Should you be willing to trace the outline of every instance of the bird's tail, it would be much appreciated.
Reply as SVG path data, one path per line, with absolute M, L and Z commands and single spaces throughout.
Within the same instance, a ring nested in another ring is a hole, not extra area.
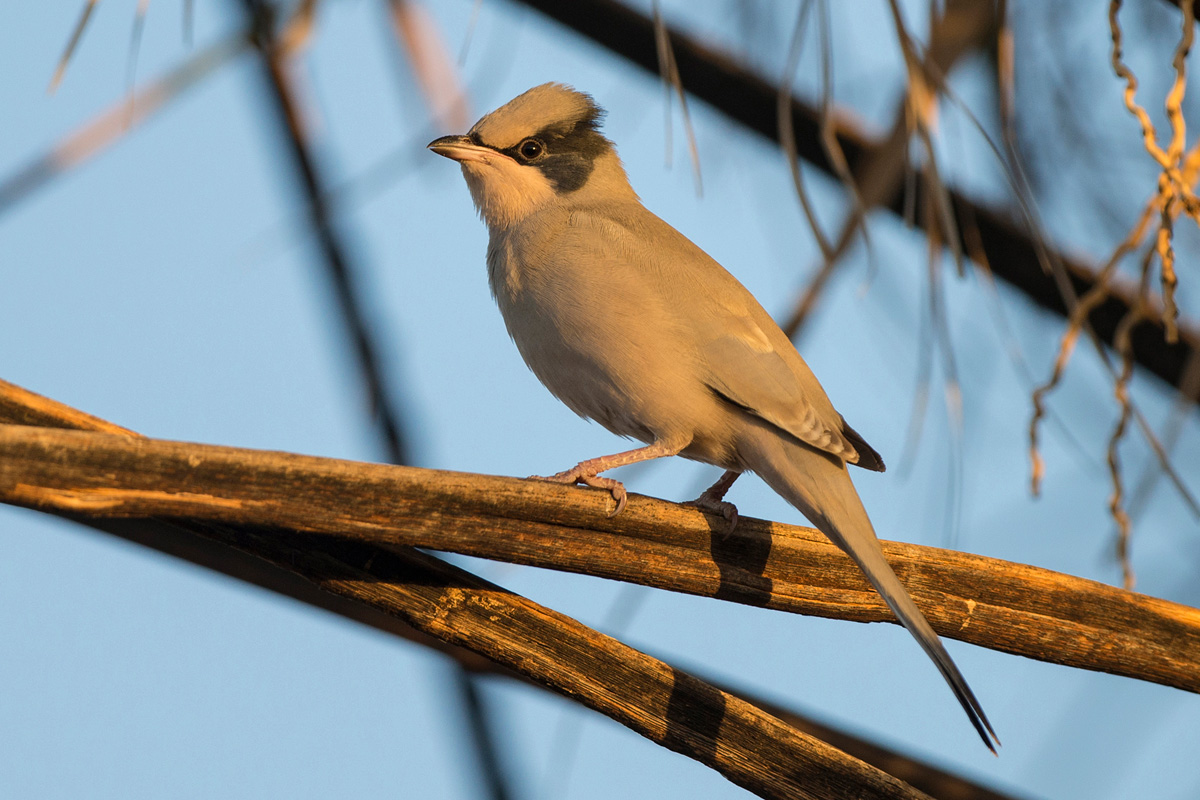
M 771 488 L 799 510 L 832 541 L 852 558 L 897 617 L 939 669 L 987 747 L 994 753 L 998 740 L 979 702 L 933 630 L 885 559 L 881 547 L 844 464 L 840 459 L 783 437 L 774 431 L 762 431 L 741 449 L 741 454 L 748 467 L 762 478 Z

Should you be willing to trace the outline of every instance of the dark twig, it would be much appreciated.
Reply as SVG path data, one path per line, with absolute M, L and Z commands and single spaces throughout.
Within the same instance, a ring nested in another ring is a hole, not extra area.
M 62 55 L 59 60 L 48 87 L 48 93 L 53 94 L 61 83 L 68 65 L 79 43 L 99 0 L 86 0 L 85 6 L 74 28 Z
M 479 769 L 488 795 L 496 800 L 508 800 L 512 795 L 508 788 L 499 756 L 497 739 L 494 735 L 489 722 L 494 716 L 482 692 L 482 681 L 469 670 L 461 667 L 452 670 L 456 691 L 463 705 L 463 712 L 468 730 L 471 735 L 476 756 L 479 760 Z
M 409 463 L 409 456 L 399 416 L 384 378 L 383 364 L 365 317 L 364 306 L 355 284 L 355 270 L 327 199 L 328 194 L 319 175 L 314 156 L 311 152 L 281 50 L 275 40 L 273 6 L 263 0 L 241 0 L 250 20 L 254 44 L 260 53 L 267 94 L 282 129 L 291 160 L 303 188 L 313 229 L 330 276 L 341 313 L 347 325 L 373 410 L 377 418 L 389 460 L 398 464 Z
M 319 176 L 314 158 L 310 150 L 284 62 L 284 55 L 275 38 L 273 6 L 265 0 L 241 0 L 250 21 L 254 42 L 259 52 L 269 94 L 307 199 L 311 222 L 332 281 L 339 306 L 350 333 L 358 361 L 390 460 L 398 465 L 408 463 L 409 456 L 398 412 L 383 373 L 383 365 L 366 320 L 362 302 L 355 285 L 354 270 L 334 220 L 328 193 Z M 487 721 L 487 708 L 470 675 L 459 669 L 456 684 L 465 714 L 465 723 L 478 756 L 482 782 L 491 800 L 507 800 L 510 796 L 499 767 L 499 760 Z

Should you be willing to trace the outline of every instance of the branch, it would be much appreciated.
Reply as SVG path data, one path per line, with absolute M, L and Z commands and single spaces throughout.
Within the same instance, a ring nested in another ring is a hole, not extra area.
M 246 50 L 251 45 L 248 37 L 238 32 L 208 47 L 139 89 L 130 97 L 124 98 L 54 144 L 49 150 L 0 180 L 0 215 L 48 184 L 51 180 L 76 167 L 120 139 L 170 102 Z
M 365 381 L 371 407 L 377 416 L 388 459 L 395 463 L 408 463 L 410 457 L 400 414 L 386 380 L 384 363 L 367 321 L 363 301 L 356 284 L 356 270 L 328 199 L 330 195 L 320 177 L 302 120 L 299 106 L 287 71 L 286 54 L 274 34 L 274 6 L 267 0 L 241 0 L 251 28 L 251 38 L 258 51 L 267 94 L 306 201 L 311 225 L 334 290 L 335 297 L 351 338 L 359 369 Z
M 102 517 L 170 517 L 282 529 L 334 537 L 350 546 L 421 547 L 591 575 L 797 613 L 865 622 L 895 619 L 851 561 L 817 531 L 744 518 L 732 535 L 725 537 L 723 521 L 671 503 L 633 495 L 620 517 L 606 517 L 613 500 L 607 493 L 507 478 L 388 466 L 271 452 L 96 433 L 0 425 L 0 500 L 62 514 Z M 933 548 L 885 542 L 888 559 L 939 635 L 1044 661 L 1134 677 L 1200 693 L 1200 610 L 1038 568 Z
M 119 519 L 66 517 L 74 522 L 119 537 L 286 596 L 443 653 L 472 674 L 488 674 L 525 681 L 540 688 L 554 690 L 477 653 L 430 636 L 373 606 L 367 598 L 349 598 L 321 591 L 317 585 L 285 569 L 226 543 L 238 535 L 235 527 L 150 519 Z M 829 743 L 845 753 L 902 780 L 931 797 L 947 800 L 969 797 L 985 800 L 1014 800 L 988 788 L 831 727 L 802 714 L 709 680 L 713 685 L 756 706 L 801 731 Z M 0 422 L 59 428 L 101 431 L 136 436 L 133 432 L 0 380 Z
M 269 581 L 272 588 L 394 633 L 411 626 L 435 643 L 466 648 L 609 716 L 659 744 L 711 766 L 736 783 L 767 798 L 922 798 L 926 795 L 808 735 L 799 732 L 751 704 L 565 617 L 426 555 L 405 549 L 402 555 L 369 543 L 255 527 L 160 519 L 108 519 L 63 512 L 67 517 L 211 566 L 214 552 L 224 561 L 216 568 L 257 581 Z M 0 381 L 0 419 L 8 419 L 30 397 L 38 401 L 22 417 L 64 423 L 60 406 Z M 149 444 L 129 433 L 75 433 Z M 47 428 L 0 425 L 3 432 L 55 433 Z M 0 484 L 20 492 L 23 481 L 6 473 Z M 108 424 L 80 414 L 82 423 L 95 428 Z
M 608 716 L 657 743 L 713 767 L 735 783 L 768 798 L 829 798 L 834 797 L 921 798 L 925 795 L 810 736 L 799 733 L 766 712 L 560 614 L 427 556 L 404 557 L 358 542 L 234 526 L 211 527 L 207 535 L 302 578 L 342 601 L 365 605 L 443 641 L 473 650 Z
M 941 800 L 1017 800 L 1011 795 L 1003 794 L 892 750 L 847 734 L 842 731 L 761 698 L 723 686 L 720 682 L 709 680 L 716 686 L 739 696 L 770 713 L 799 730 L 812 735 L 904 781 L 915 788 Z M 703 672 L 695 672 L 699 677 Z
M 778 87 L 751 71 L 748 67 L 678 31 L 668 32 L 682 82 L 689 92 L 759 135 L 776 141 L 778 134 L 776 108 Z M 980 248 L 995 274 L 1025 293 L 1034 302 L 1065 317 L 1069 310 L 1062 289 L 1040 264 L 1036 240 L 1013 223 L 1005 213 L 977 203 L 950 188 L 951 214 L 960 240 L 973 223 Z M 520 0 L 526 4 L 657 76 L 657 67 L 653 20 L 615 0 L 577 0 L 567 3 L 556 0 Z M 1132 350 L 1138 364 L 1181 391 L 1188 358 L 1200 351 L 1200 330 L 1180 325 L 1178 342 L 1167 342 L 1160 317 L 1143 321 L 1132 332 Z M 798 156 L 835 178 L 837 171 L 821 142 L 821 112 L 793 98 L 791 109 Z M 1091 311 L 1087 319 L 1101 340 L 1112 347 L 1120 322 L 1138 302 L 1137 287 L 1124 282 L 1112 284 L 1110 297 Z M 836 139 L 855 175 L 863 175 L 858 164 L 880 146 L 844 118 L 836 122 Z M 1082 296 L 1098 283 L 1096 270 L 1060 254 L 1050 254 L 1051 261 L 1062 263 L 1067 281 L 1077 296 Z M 879 205 L 903 216 L 904 191 L 899 187 Z M 930 188 L 918 174 L 915 181 L 916 201 Z M 923 227 L 927 221 L 917 217 L 916 223 Z

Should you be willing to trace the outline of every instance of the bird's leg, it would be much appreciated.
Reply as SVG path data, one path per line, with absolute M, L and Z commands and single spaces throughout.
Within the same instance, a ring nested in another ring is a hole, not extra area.
M 676 455 L 682 448 L 656 442 L 648 446 L 611 455 L 599 457 L 583 461 L 572 468 L 551 476 L 531 476 L 530 479 L 569 484 L 577 483 L 608 490 L 616 502 L 616 508 L 609 516 L 615 516 L 623 510 L 626 504 L 626 492 L 623 484 L 614 479 L 601 477 L 597 473 L 618 467 L 647 460 Z
M 725 535 L 727 536 L 732 533 L 738 523 L 738 514 L 736 506 L 732 503 L 722 500 L 741 473 L 733 470 L 727 470 L 718 480 L 697 498 L 684 504 L 722 516 L 729 522 Z

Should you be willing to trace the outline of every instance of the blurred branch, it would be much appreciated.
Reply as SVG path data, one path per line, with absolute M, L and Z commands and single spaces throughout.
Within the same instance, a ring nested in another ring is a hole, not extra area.
M 82 163 L 132 130 L 138 124 L 172 100 L 250 47 L 248 36 L 239 33 L 210 46 L 156 80 L 146 85 L 61 140 L 47 153 L 31 161 L 28 165 L 0 181 L 0 214 L 19 201 L 24 199 L 56 177 Z
M 286 50 L 275 39 L 273 6 L 264 0 L 242 0 L 252 31 L 252 39 L 260 54 L 265 86 L 306 199 L 313 230 L 333 284 L 338 304 L 351 336 L 359 367 L 365 380 L 371 406 L 377 417 L 389 460 L 396 464 L 408 463 L 409 457 L 400 418 L 383 373 L 383 366 L 364 314 L 363 305 L 355 284 L 355 270 L 327 199 L 329 196 L 318 173 L 287 71 L 285 60 Z
M 251 450 L 12 425 L 0 427 L 0 500 L 62 514 L 104 517 L 167 517 L 322 534 L 349 543 L 400 548 L 420 547 L 591 575 L 791 612 L 856 621 L 896 621 L 848 557 L 815 530 L 744 518 L 728 537 L 724 520 L 660 500 L 633 496 L 621 516 L 607 518 L 612 499 L 607 493 L 506 478 L 395 467 Z M 1200 693 L 1200 611 L 1047 570 L 928 547 L 885 542 L 889 561 L 940 635 L 1049 662 L 1138 678 Z
M 470 124 L 468 101 L 455 63 L 449 53 L 436 24 L 425 8 L 414 0 L 387 0 L 391 29 L 388 38 L 407 64 L 407 72 L 415 80 L 438 130 L 465 130 Z
M 682 81 L 690 92 L 756 133 L 775 140 L 778 133 L 776 106 L 778 88 L 728 56 L 676 31 L 668 33 Z M 960 236 L 969 221 L 977 227 L 976 241 L 990 263 L 993 273 L 1024 292 L 1034 302 L 1065 317 L 1069 305 L 1053 276 L 1042 270 L 1035 238 L 1018 227 L 1006 214 L 970 200 L 958 191 L 949 189 L 949 216 Z M 578 0 L 569 4 L 548 0 L 520 0 L 650 72 L 658 74 L 652 19 L 613 0 Z M 1200 349 L 1200 331 L 1181 324 L 1178 342 L 1166 342 L 1160 314 L 1154 313 L 1129 332 L 1131 349 L 1137 364 L 1179 389 L 1188 359 Z M 832 176 L 837 172 L 822 143 L 820 111 L 798 100 L 791 101 L 792 124 L 799 156 Z M 1121 320 L 1138 304 L 1137 287 L 1125 282 L 1114 282 L 1106 299 L 1091 310 L 1087 319 L 1096 333 L 1111 348 Z M 879 145 L 846 120 L 837 121 L 837 141 L 854 173 L 861 175 L 858 164 Z M 1068 288 L 1078 296 L 1087 293 L 1097 282 L 1096 272 L 1089 266 L 1053 253 L 1052 257 L 1063 264 Z M 881 200 L 880 205 L 898 214 L 903 213 L 905 192 L 900 188 Z M 920 176 L 915 176 L 914 191 L 918 207 L 929 188 Z
M 136 76 L 137 63 L 148 10 L 149 0 L 138 0 L 138 5 L 136 9 L 130 40 L 130 47 L 127 62 L 127 77 L 129 114 L 132 114 L 134 94 L 133 93 Z
M 782 722 L 745 701 L 539 605 L 424 554 L 336 536 L 317 536 L 281 529 L 277 520 L 268 527 L 157 518 L 102 518 L 78 508 L 60 515 L 245 579 L 387 631 L 429 642 L 471 659 L 477 654 L 603 713 L 657 743 L 713 767 L 735 783 L 767 798 L 922 798 L 926 795 Z M 0 420 L 19 419 L 53 426 L 79 426 L 113 433 L 66 431 L 23 425 L 0 425 L 0 434 L 95 436 L 136 446 L 154 443 L 107 423 L 0 381 Z M 0 487 L 21 492 L 31 476 L 8 470 L 17 463 L 0 458 Z M 400 470 L 405 468 L 360 465 L 371 469 Z
M 672 158 L 671 125 L 671 98 L 673 93 L 678 98 L 698 197 L 703 195 L 700 155 L 688 107 L 686 94 L 677 69 L 658 0 L 654 0 L 652 8 L 656 43 L 660 73 L 664 87 L 664 102 L 666 141 L 666 159 L 669 166 Z
M 1165 2 L 1178 8 L 1182 10 L 1184 2 L 1192 2 L 1192 0 L 1164 0 Z M 1194 17 L 1192 21 L 1195 21 Z
M 378 421 L 388 459 L 396 464 L 408 463 L 409 456 L 398 409 L 385 378 L 382 361 L 366 320 L 363 302 L 356 289 L 354 269 L 334 220 L 328 192 L 321 180 L 310 149 L 286 63 L 288 55 L 311 36 L 316 2 L 306 0 L 298 7 L 299 25 L 288 24 L 277 41 L 275 33 L 275 6 L 267 0 L 242 0 L 253 34 L 273 106 L 306 197 L 310 217 L 342 314 L 351 335 L 358 365 L 368 391 L 371 407 Z M 460 670 L 455 683 L 477 759 L 483 785 L 492 800 L 506 800 L 511 796 L 499 765 L 499 757 L 489 728 L 484 698 L 471 677 Z M 408 550 L 399 554 L 409 568 L 418 569 L 424 555 Z

